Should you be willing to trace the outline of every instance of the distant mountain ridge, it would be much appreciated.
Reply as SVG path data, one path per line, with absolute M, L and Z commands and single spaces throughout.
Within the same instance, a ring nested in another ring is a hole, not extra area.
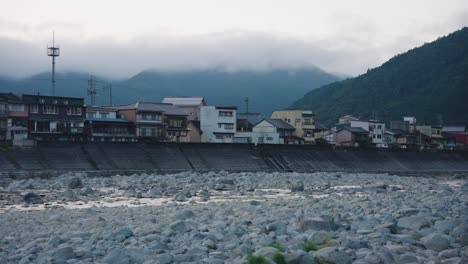
M 118 81 L 105 80 L 104 78 L 96 78 L 98 91 L 97 104 L 109 104 L 108 91 L 104 91 L 102 87 L 111 82 L 113 86 L 113 104 L 120 104 L 129 103 L 133 101 L 160 101 L 167 96 L 204 96 L 208 104 L 215 105 L 237 105 L 241 111 L 245 111 L 244 97 L 249 97 L 249 111 L 261 113 L 268 116 L 273 110 L 284 109 L 296 99 L 312 89 L 316 88 L 328 83 L 341 79 L 317 68 L 308 68 L 306 69 L 283 69 L 261 72 L 246 71 L 230 72 L 215 70 L 207 70 L 179 72 L 171 72 L 143 71 L 126 80 Z M 0 92 L 33 93 L 50 94 L 51 88 L 50 73 L 45 73 L 19 80 L 12 80 L 5 78 L 0 78 Z M 57 95 L 67 96 L 84 97 L 89 101 L 87 94 L 88 80 L 90 75 L 85 73 L 60 73 L 56 75 Z
M 375 68 L 360 76 L 329 84 L 309 92 L 305 96 L 288 107 L 292 109 L 312 109 L 316 114 L 317 119 L 326 124 L 332 124 L 337 122 L 337 118 L 343 115 L 350 114 L 363 118 L 374 118 L 386 121 L 399 120 L 405 115 L 416 116 L 419 123 L 435 124 L 442 120 L 446 124 L 464 123 L 468 121 L 468 29 L 466 27 L 447 36 L 394 57 L 379 67 Z

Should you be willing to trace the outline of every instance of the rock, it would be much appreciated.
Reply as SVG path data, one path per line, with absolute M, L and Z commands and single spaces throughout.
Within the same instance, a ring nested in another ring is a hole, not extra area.
M 75 253 L 72 248 L 73 247 L 64 247 L 56 250 L 56 251 L 53 258 L 55 264 L 65 264 L 68 260 L 73 259 L 76 257 Z
M 220 183 L 219 183 L 214 186 L 214 190 L 221 191 L 225 189 L 225 185 Z
M 180 202 L 184 202 L 188 200 L 188 198 L 186 196 L 183 192 L 179 192 L 181 193 L 177 193 L 174 198 L 175 201 Z
M 130 258 L 122 249 L 118 248 L 114 248 L 102 259 L 103 263 L 112 264 L 130 264 Z
M 403 217 L 399 219 L 398 218 L 397 227 L 399 228 L 415 230 L 419 230 L 423 228 L 428 227 L 430 226 L 430 222 L 424 217 L 420 216 L 410 216 L 406 217 Z
M 265 227 L 265 231 L 268 233 L 271 232 L 275 232 L 277 236 L 278 235 L 285 235 L 287 232 L 287 223 L 281 222 L 278 221 L 271 224 L 269 224 Z
M 418 259 L 417 258 L 414 254 L 408 253 L 402 255 L 397 258 L 397 263 L 400 264 L 410 264 L 414 263 L 415 264 L 419 263 Z
M 34 193 L 27 193 L 23 198 L 23 199 L 26 203 L 35 204 L 43 204 L 44 202 L 42 198 L 38 195 Z
M 291 192 L 303 192 L 304 190 L 304 182 L 302 181 L 298 181 L 291 185 Z
M 223 179 L 218 181 L 219 184 L 230 185 L 234 185 L 234 181 L 230 179 Z
M 367 241 L 361 240 L 349 240 L 345 245 L 345 247 L 353 249 L 368 248 L 369 248 L 369 245 Z
M 457 249 L 446 249 L 448 250 L 441 251 L 438 255 L 439 258 L 450 258 L 459 257 L 459 254 Z
M 185 233 L 187 230 L 187 228 L 184 221 L 176 221 L 170 225 L 170 229 L 177 233 Z
M 112 236 L 113 239 L 119 241 L 124 241 L 124 240 L 133 236 L 134 236 L 133 232 L 128 228 L 124 228 L 118 231 L 113 233 Z
M 80 194 L 86 196 L 90 196 L 96 194 L 96 191 L 90 187 L 88 185 L 85 189 L 80 192 Z
M 440 252 L 450 247 L 448 238 L 444 235 L 438 234 L 431 234 L 427 236 L 422 238 L 421 240 L 423 243 L 425 248 L 428 249 L 435 250 L 433 251 Z
M 348 264 L 352 263 L 352 259 L 351 258 L 346 252 L 340 251 L 335 247 L 327 247 L 319 250 L 313 253 L 314 258 L 320 263 L 325 263 L 344 264 Z
M 263 247 L 253 253 L 253 255 L 258 256 L 263 256 L 271 259 L 275 253 L 280 252 L 277 248 L 271 247 Z
M 185 209 L 183 210 L 178 210 L 175 214 L 175 219 L 182 220 L 183 220 L 194 217 L 196 215 L 190 210 Z
M 330 239 L 330 236 L 328 232 L 324 231 L 319 231 L 315 232 L 310 236 L 309 241 L 310 242 L 317 244 L 323 244 L 328 240 Z
M 336 225 L 335 225 L 333 217 L 329 216 L 322 216 L 320 217 L 314 217 L 303 220 L 299 222 L 300 228 L 305 231 L 308 230 L 312 230 L 321 231 L 319 230 L 328 231 L 332 231 L 336 230 Z
M 160 255 L 159 256 L 159 264 L 168 264 L 172 263 L 173 259 L 173 256 L 169 254 L 165 253 Z
M 71 189 L 78 189 L 83 187 L 83 184 L 80 178 L 78 177 L 74 177 L 71 179 L 70 180 L 68 184 L 68 187 Z
M 464 223 L 454 228 L 450 233 L 450 235 L 454 237 L 457 242 L 458 242 L 463 246 L 467 246 L 468 244 L 468 224 Z
M 382 264 L 384 263 L 382 259 L 379 254 L 373 253 L 375 252 L 369 252 L 364 259 L 368 264 Z
M 208 248 L 209 249 L 216 249 L 216 245 L 215 241 L 211 240 L 212 239 L 208 239 L 206 240 L 201 244 L 204 246 Z

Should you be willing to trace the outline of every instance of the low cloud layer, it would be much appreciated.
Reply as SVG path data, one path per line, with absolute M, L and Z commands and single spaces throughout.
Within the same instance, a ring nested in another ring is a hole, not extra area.
M 422 25 L 415 25 L 410 29 L 397 33 L 385 32 L 375 26 L 371 20 L 348 14 L 336 14 L 336 33 L 327 35 L 301 36 L 275 32 L 240 30 L 229 30 L 217 33 L 173 35 L 169 33 L 147 34 L 127 40 L 117 40 L 111 37 L 79 39 L 79 33 L 82 29 L 79 24 L 55 23 L 61 30 L 58 40 L 61 50 L 61 55 L 57 60 L 57 71 L 77 71 L 90 73 L 110 78 L 127 78 L 143 70 L 150 69 L 161 71 L 183 71 L 213 69 L 232 71 L 246 70 L 263 71 L 279 68 L 291 68 L 318 67 L 329 72 L 346 75 L 357 75 L 380 65 L 391 57 L 468 25 L 468 11 L 463 11 L 449 21 Z M 16 23 L 0 18 L 0 76 L 23 77 L 50 70 L 52 61 L 46 54 L 48 25 L 42 23 L 35 27 Z M 79 32 L 75 36 L 71 32 Z

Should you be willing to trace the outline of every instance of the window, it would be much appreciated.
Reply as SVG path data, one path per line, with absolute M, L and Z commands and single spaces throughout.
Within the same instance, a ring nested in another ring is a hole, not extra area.
M 8 107 L 9 111 L 22 111 L 20 112 L 24 111 L 24 105 L 22 104 L 9 104 Z
M 224 139 L 224 136 L 223 135 L 217 134 L 216 137 L 216 139 Z
M 96 113 L 94 112 L 88 112 L 87 115 L 88 118 L 95 118 L 96 117 Z
M 234 124 L 230 123 L 226 123 L 228 124 L 224 124 L 224 128 L 228 130 L 232 130 L 234 128 Z
M 377 138 L 380 139 L 382 138 L 382 135 L 378 134 L 380 135 L 377 135 Z
M 301 119 L 295 119 L 295 123 L 301 123 Z
M 159 129 L 157 128 L 147 127 L 143 127 L 141 128 L 140 129 L 140 136 L 145 137 L 154 137 L 159 136 Z
M 57 104 L 58 103 L 57 100 L 53 100 L 52 102 L 53 104 Z
M 377 125 L 377 129 L 382 129 L 382 125 Z
M 64 100 L 63 103 L 64 105 L 68 105 L 68 101 L 66 100 Z
M 312 125 L 311 119 L 307 118 L 308 119 L 304 119 L 304 125 Z
M 267 137 L 266 140 L 269 141 L 273 141 L 273 137 Z
M 109 113 L 107 112 L 100 112 L 101 119 L 102 118 L 106 119 L 109 118 Z
M 263 143 L 264 142 L 264 138 L 262 137 L 258 137 L 258 143 Z
M 68 107 L 67 110 L 67 115 L 81 115 L 82 113 L 81 107 Z
M 30 108 L 30 113 L 38 113 L 39 112 L 38 109 L 39 109 L 38 105 L 31 105 Z
M 176 120 L 170 119 L 169 122 L 168 126 L 170 127 L 181 128 L 183 125 L 183 121 L 181 120 Z
M 224 117 L 231 117 L 233 116 L 233 112 L 231 111 L 219 111 L 219 116 Z
M 43 113 L 46 114 L 58 114 L 58 110 L 56 106 L 49 105 L 45 105 L 44 107 L 43 105 Z
M 39 103 L 42 104 L 46 103 L 45 102 L 45 99 L 39 99 Z

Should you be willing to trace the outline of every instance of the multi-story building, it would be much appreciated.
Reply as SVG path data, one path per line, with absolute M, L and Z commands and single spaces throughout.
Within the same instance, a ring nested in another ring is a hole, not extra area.
M 17 142 L 27 139 L 28 134 L 27 131 L 28 106 L 23 103 L 21 96 L 16 95 L 11 93 L 0 93 L 0 140 L 11 140 L 15 146 Z
M 205 106 L 206 106 L 206 102 L 203 97 L 167 97 L 163 99 L 162 103 L 171 104 L 183 110 L 187 115 L 187 119 L 190 121 L 195 120 L 199 120 L 200 111 L 200 107 Z
M 85 133 L 88 141 L 107 141 L 128 142 L 132 142 L 136 140 L 135 127 L 134 123 L 122 118 L 119 118 L 117 114 L 118 110 L 108 108 L 92 106 L 86 107 L 86 112 Z
M 376 146 L 377 147 L 385 147 L 389 146 L 385 143 L 385 123 L 374 120 L 365 121 L 363 120 L 351 120 L 350 123 L 350 127 L 358 127 L 368 131 L 370 139 L 370 142 Z
M 445 144 L 445 141 L 442 135 L 442 127 L 438 126 L 430 126 L 426 125 L 424 126 L 416 126 L 416 129 L 418 133 L 422 133 L 423 134 L 431 140 L 427 143 L 431 146 L 427 146 L 429 147 L 439 149 L 443 149 Z
M 295 128 L 294 136 L 299 137 L 303 139 L 305 143 L 315 143 L 314 132 L 315 126 L 314 115 L 312 111 L 294 110 L 283 110 L 281 111 L 274 111 L 271 116 L 271 119 L 280 119 L 287 123 Z
M 175 141 L 186 142 L 188 141 L 187 114 L 180 109 L 170 104 L 145 102 L 136 102 L 128 105 L 110 106 L 106 106 L 103 108 L 116 109 L 119 117 L 127 120 L 135 124 L 135 134 L 138 141 Z
M 24 94 L 22 97 L 23 101 L 27 106 L 29 118 L 28 123 L 28 133 L 30 139 L 41 140 L 69 140 L 74 141 L 83 140 L 83 131 L 86 114 L 83 98 L 36 95 L 30 95 Z
M 366 146 L 370 143 L 369 136 L 369 132 L 364 129 L 360 127 L 343 127 L 334 132 L 334 138 L 333 136 L 334 144 L 337 146 L 348 146 L 361 147 Z
M 215 143 L 233 143 L 233 139 L 236 132 L 236 115 L 237 107 L 233 106 L 204 106 L 200 108 L 200 127 L 202 132 L 201 139 L 202 142 Z

